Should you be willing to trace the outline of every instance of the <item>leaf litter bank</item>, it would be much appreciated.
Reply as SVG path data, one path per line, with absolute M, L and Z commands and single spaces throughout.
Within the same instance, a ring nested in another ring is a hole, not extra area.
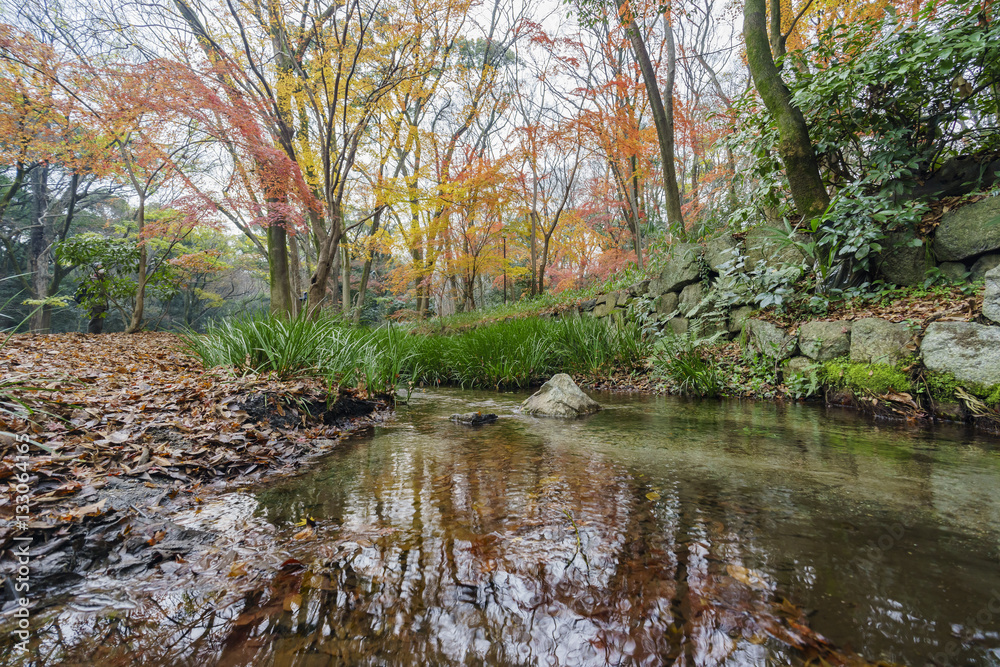
M 19 386 L 0 415 L 0 479 L 8 485 L 0 498 L 0 538 L 5 612 L 15 599 L 10 575 L 18 564 L 9 557 L 16 538 L 31 537 L 31 598 L 39 608 L 55 602 L 58 590 L 98 571 L 111 576 L 129 576 L 170 561 L 180 563 L 218 540 L 218 534 L 173 522 L 179 512 L 197 513 L 221 490 L 295 472 L 308 460 L 331 450 L 342 437 L 361 432 L 385 418 L 393 409 L 389 397 L 370 398 L 350 389 L 340 389 L 334 397 L 316 380 L 275 381 L 265 376 L 235 377 L 206 370 L 183 351 L 178 337 L 164 333 L 88 335 L 18 335 L 0 351 L 0 378 Z M 16 521 L 16 437 L 27 435 L 33 443 L 27 467 L 31 497 L 29 521 Z

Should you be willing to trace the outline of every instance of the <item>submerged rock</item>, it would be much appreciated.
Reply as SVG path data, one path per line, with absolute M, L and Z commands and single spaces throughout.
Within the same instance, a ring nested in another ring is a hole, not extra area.
M 590 398 L 580 389 L 569 375 L 561 373 L 554 376 L 542 386 L 540 390 L 523 402 L 521 408 L 524 413 L 542 416 L 563 417 L 575 417 L 590 414 L 600 410 L 601 406 Z
M 470 412 L 471 413 L 455 414 L 451 415 L 449 420 L 465 425 L 480 425 L 497 421 L 498 415 L 492 413 Z

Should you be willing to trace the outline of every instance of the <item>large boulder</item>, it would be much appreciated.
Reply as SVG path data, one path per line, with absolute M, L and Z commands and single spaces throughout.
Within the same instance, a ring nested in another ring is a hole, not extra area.
M 851 346 L 851 329 L 852 323 L 848 321 L 812 321 L 804 324 L 800 327 L 798 341 L 799 350 L 805 356 L 816 361 L 828 361 L 848 354 Z
M 651 280 L 645 279 L 635 283 L 628 288 L 629 295 L 634 297 L 639 296 L 647 292 Z
M 793 245 L 784 244 L 775 238 L 775 232 L 766 227 L 758 227 L 747 231 L 745 239 L 746 270 L 752 270 L 762 263 L 777 268 L 785 264 L 799 266 L 803 264 L 806 258 L 802 251 Z
M 610 303 L 604 302 L 596 305 L 592 312 L 594 316 L 599 318 L 608 316 L 615 307 L 615 303 Z
M 601 406 L 590 398 L 580 389 L 569 375 L 561 373 L 552 377 L 534 394 L 522 403 L 521 409 L 524 413 L 541 416 L 562 417 L 575 417 L 590 414 L 600 410 Z
M 751 347 L 758 353 L 773 359 L 783 360 L 794 356 L 798 348 L 796 336 L 789 335 L 785 330 L 768 321 L 756 319 L 748 319 L 747 322 L 749 330 Z
M 993 321 L 1000 323 L 1000 266 L 989 271 L 985 275 L 985 287 L 983 307 L 983 315 Z
M 933 248 L 939 261 L 958 261 L 1000 248 L 1000 208 L 1000 197 L 990 197 L 979 202 L 962 207 L 944 214 L 935 232 Z
M 896 285 L 909 286 L 919 285 L 924 282 L 927 270 L 930 266 L 923 243 L 913 246 L 917 238 L 913 232 L 909 231 L 888 233 L 883 243 L 883 249 L 876 261 L 879 273 L 888 282 Z
M 723 235 L 712 239 L 706 242 L 704 254 L 705 261 L 712 270 L 718 273 L 722 271 L 722 267 L 734 260 L 738 254 L 738 244 L 729 233 L 724 233 Z
M 1000 265 L 1000 253 L 990 253 L 980 257 L 973 265 L 970 272 L 969 281 L 975 281 L 984 280 L 986 273 Z
M 977 384 L 987 388 L 1000 384 L 1000 327 L 988 326 L 967 322 L 933 322 L 928 326 L 920 348 L 924 364 L 930 371 L 951 373 L 961 382 Z
M 852 328 L 850 350 L 850 361 L 857 363 L 876 363 L 894 366 L 911 353 L 911 345 L 913 334 L 909 326 L 903 323 L 894 323 L 878 318 L 866 318 L 855 321 Z
M 654 299 L 654 308 L 656 313 L 662 315 L 668 315 L 678 309 L 679 297 L 677 293 L 671 292 L 659 296 Z
M 650 293 L 656 296 L 666 293 L 679 291 L 684 287 L 699 280 L 699 268 L 698 255 L 700 248 L 697 244 L 676 244 L 672 246 L 670 258 L 660 275 L 649 284 Z
M 818 374 L 821 367 L 818 363 L 809 357 L 801 356 L 797 356 L 789 359 L 786 363 L 784 370 L 785 377 L 798 376 L 802 376 L 809 380 L 813 379 Z
M 701 283 L 693 283 L 683 288 L 680 294 L 679 301 L 679 307 L 682 315 L 687 315 L 703 300 L 705 291 Z

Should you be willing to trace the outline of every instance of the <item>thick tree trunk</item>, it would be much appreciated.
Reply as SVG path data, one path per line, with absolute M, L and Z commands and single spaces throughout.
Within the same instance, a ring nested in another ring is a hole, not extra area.
M 666 87 L 669 117 L 661 96 L 655 71 L 634 14 L 627 1 L 619 5 L 621 20 L 625 23 L 634 55 L 639 66 L 646 89 L 655 126 L 663 164 L 664 184 L 668 223 L 683 233 L 684 225 L 674 159 L 673 118 L 673 106 L 672 102 L 674 71 L 676 57 L 674 51 L 672 33 L 668 23 L 666 36 L 668 43 L 668 66 Z
M 769 113 L 774 117 L 779 133 L 778 153 L 784 165 L 792 196 L 797 210 L 806 219 L 811 219 L 823 213 L 829 203 L 829 197 L 823 184 L 803 114 L 792 102 L 791 94 L 781 78 L 772 56 L 765 15 L 765 0 L 746 0 L 744 18 L 744 34 L 749 68 L 755 85 Z
M 292 315 L 292 299 L 289 281 L 289 270 L 287 244 L 287 233 L 283 225 L 278 223 L 270 225 L 267 229 L 267 236 L 270 282 L 270 312 L 273 314 Z
M 130 322 L 124 333 L 135 333 L 141 330 L 143 320 L 148 258 L 146 245 L 143 238 L 145 211 L 145 196 L 140 193 L 138 209 L 136 214 L 139 257 L 137 287 L 135 299 L 135 304 Z
M 314 317 L 318 316 L 321 308 L 327 301 L 326 289 L 328 279 L 333 281 L 332 294 L 336 300 L 336 281 L 339 269 L 340 243 L 343 233 L 340 203 L 334 202 L 329 213 L 331 220 L 331 231 L 326 238 L 319 239 L 316 245 L 317 253 L 316 268 L 311 278 L 308 293 L 307 307 L 309 316 Z

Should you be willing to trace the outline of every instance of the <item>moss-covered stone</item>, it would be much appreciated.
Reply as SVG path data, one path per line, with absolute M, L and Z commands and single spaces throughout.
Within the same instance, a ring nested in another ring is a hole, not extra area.
M 883 250 L 876 259 L 876 265 L 879 272 L 886 281 L 898 285 L 911 286 L 920 284 L 924 281 L 926 272 L 932 265 L 928 260 L 926 251 L 923 245 L 913 245 L 917 237 L 913 232 L 909 231 L 889 233 L 883 242 Z
M 870 395 L 882 395 L 892 392 L 899 393 L 911 391 L 911 382 L 907 374 L 897 368 L 884 364 L 868 364 L 854 363 L 844 360 L 834 360 L 825 363 L 823 369 L 825 381 L 835 386 L 850 389 L 856 393 L 862 393 Z

